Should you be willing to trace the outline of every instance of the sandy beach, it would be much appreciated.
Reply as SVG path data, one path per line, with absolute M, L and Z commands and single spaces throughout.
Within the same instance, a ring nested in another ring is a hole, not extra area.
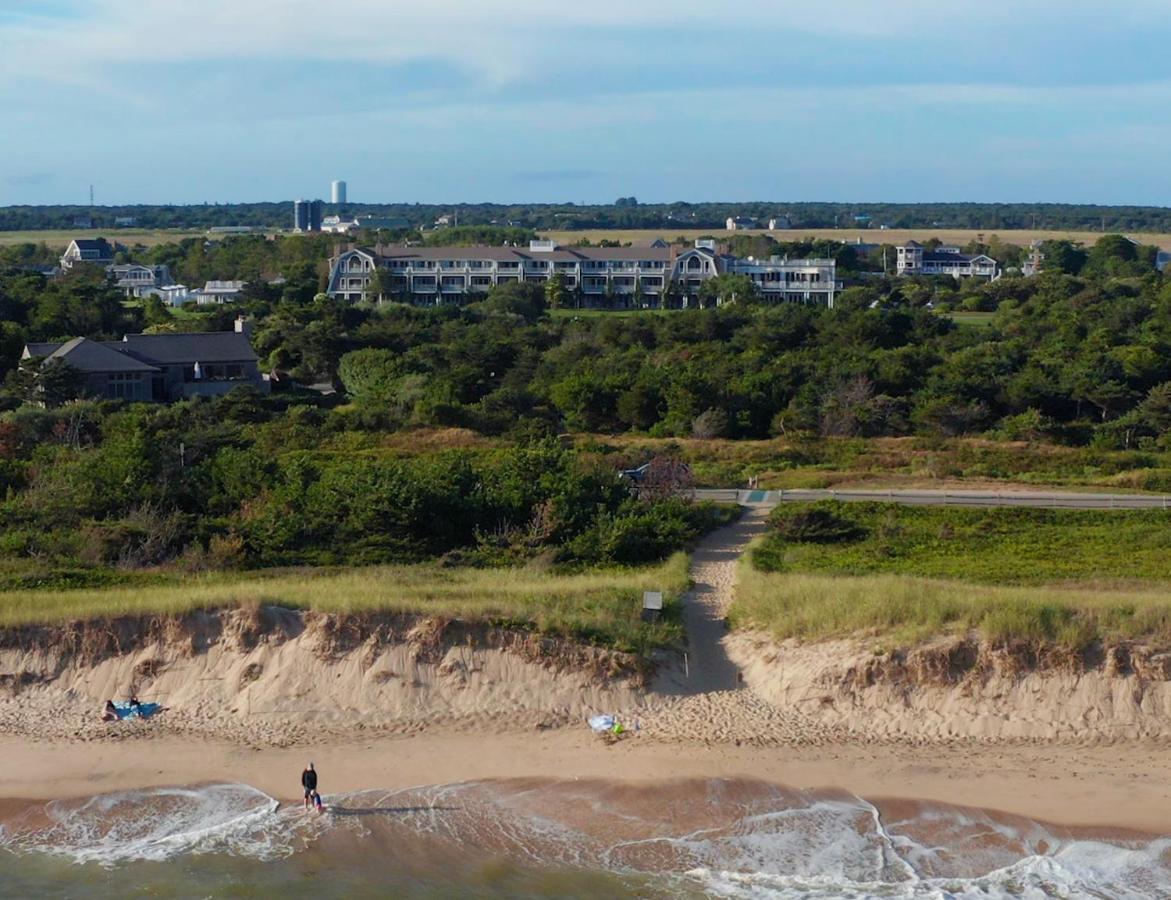
M 993 678 L 979 685 L 925 686 L 909 694 L 904 686 L 879 683 L 860 687 L 853 674 L 869 650 L 846 642 L 814 647 L 776 646 L 760 635 L 729 634 L 721 622 L 735 585 L 736 559 L 762 526 L 760 515 L 749 515 L 696 548 L 685 614 L 690 641 L 687 659 L 664 667 L 649 687 L 626 680 L 600 682 L 578 671 L 504 647 L 453 647 L 435 657 L 420 657 L 410 642 L 322 653 L 311 628 L 241 643 L 227 619 L 217 642 L 200 654 L 161 643 L 90 665 L 58 666 L 55 679 L 23 678 L 28 684 L 0 699 L 0 796 L 10 812 L 31 802 L 140 788 L 209 783 L 245 783 L 283 801 L 298 798 L 298 774 L 308 760 L 318 764 L 324 794 L 503 778 L 606 779 L 652 784 L 683 778 L 751 778 L 800 789 L 839 788 L 863 797 L 914 799 L 993 809 L 1059 824 L 1171 833 L 1171 686 L 1103 673 Z M 96 720 L 102 700 L 129 686 L 173 707 L 154 721 L 107 724 Z M 41 648 L 0 653 L 4 672 L 46 671 L 54 650 Z M 620 741 L 608 742 L 590 732 L 584 719 L 595 712 L 617 712 L 630 730 Z
M 689 777 L 749 777 L 801 789 L 840 788 L 871 799 L 894 798 L 934 801 L 1003 811 L 1064 825 L 1130 829 L 1160 833 L 1171 833 L 1171 748 L 1165 744 L 1065 745 L 882 745 L 764 748 L 661 742 L 635 736 L 613 745 L 604 744 L 585 727 L 488 735 L 440 731 L 412 737 L 311 743 L 293 748 L 251 748 L 210 741 L 167 738 L 85 744 L 0 738 L 0 757 L 5 761 L 0 793 L 10 811 L 27 801 L 76 797 L 135 788 L 216 782 L 246 783 L 282 800 L 299 801 L 298 773 L 309 760 L 320 769 L 323 794 L 499 778 L 536 777 L 567 779 L 601 778 L 646 783 Z

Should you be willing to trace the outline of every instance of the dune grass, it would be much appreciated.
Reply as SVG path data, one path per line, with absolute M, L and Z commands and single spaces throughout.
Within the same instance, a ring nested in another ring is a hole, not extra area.
M 993 585 L 1074 582 L 1086 579 L 1151 579 L 1171 582 L 1171 512 L 1160 510 L 1054 510 L 1019 508 L 976 508 L 914 507 L 883 503 L 844 503 L 825 501 L 812 504 L 787 504 L 774 510 L 770 520 L 774 527 L 767 539 L 753 550 L 754 562 L 764 570 L 851 575 L 886 573 L 950 579 Z M 814 511 L 856 530 L 856 539 L 836 541 L 787 539 L 780 529 Z
M 1161 511 L 1097 511 L 896 507 L 885 504 L 816 503 L 782 507 L 773 513 L 771 532 L 756 542 L 741 561 L 736 599 L 730 614 L 735 626 L 765 629 L 779 638 L 814 640 L 853 635 L 870 635 L 883 644 L 908 645 L 939 635 L 976 631 L 993 642 L 1046 642 L 1077 651 L 1096 641 L 1142 638 L 1171 645 L 1171 517 Z
M 166 584 L 120 586 L 89 589 L 0 591 L 0 627 L 139 615 L 179 614 L 196 610 L 263 604 L 334 613 L 403 612 L 504 624 L 579 639 L 636 653 L 680 641 L 679 598 L 688 585 L 688 557 L 679 552 L 660 565 L 633 569 L 609 568 L 574 574 L 553 573 L 526 568 L 490 569 L 444 568 L 434 564 L 387 566 L 338 570 L 298 570 L 264 574 L 221 573 L 189 577 Z M 664 614 L 658 623 L 641 622 L 642 591 L 664 591 Z
M 851 576 L 802 573 L 770 573 L 757 570 L 746 557 L 741 562 L 736 598 L 730 617 L 734 627 L 762 629 L 781 639 L 817 640 L 860 635 L 873 637 L 880 643 L 905 646 L 943 635 L 976 631 L 992 642 L 1048 642 L 1078 651 L 1096 640 L 1145 639 L 1171 643 L 1171 583 L 1117 584 L 1087 582 L 1076 587 L 983 585 L 894 574 Z

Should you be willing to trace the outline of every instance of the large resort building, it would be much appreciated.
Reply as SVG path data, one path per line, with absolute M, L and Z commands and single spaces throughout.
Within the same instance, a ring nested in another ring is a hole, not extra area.
M 750 277 L 766 299 L 812 303 L 832 306 L 839 287 L 833 259 L 743 259 L 718 252 L 713 241 L 699 240 L 694 247 L 681 248 L 662 245 L 603 248 L 560 247 L 553 241 L 531 241 L 528 247 L 423 247 L 385 246 L 340 248 L 332 260 L 328 294 L 333 298 L 356 302 L 370 299 L 371 278 L 378 271 L 382 296 L 422 304 L 453 302 L 466 295 L 486 292 L 495 286 L 512 282 L 542 283 L 560 275 L 567 291 L 577 296 L 582 306 L 614 306 L 628 308 L 649 308 L 670 305 L 687 308 L 705 281 L 726 272 Z

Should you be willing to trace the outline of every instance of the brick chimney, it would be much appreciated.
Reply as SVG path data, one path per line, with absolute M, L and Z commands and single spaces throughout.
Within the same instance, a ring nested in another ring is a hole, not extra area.
M 250 338 L 252 330 L 252 324 L 251 320 L 242 315 L 236 317 L 234 324 L 234 329 L 236 333 L 241 333 Z

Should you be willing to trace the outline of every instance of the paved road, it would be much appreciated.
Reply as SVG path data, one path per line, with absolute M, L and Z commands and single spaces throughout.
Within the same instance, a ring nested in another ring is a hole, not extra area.
M 794 490 L 775 491 L 724 489 L 700 489 L 696 491 L 697 499 L 724 502 L 735 502 L 748 507 L 771 507 L 788 502 L 804 502 L 831 499 L 847 502 L 889 502 L 908 505 L 981 507 L 1014 507 L 1092 509 L 1158 509 L 1171 510 L 1171 496 L 1143 494 L 1121 494 L 1019 491 L 951 490 Z

